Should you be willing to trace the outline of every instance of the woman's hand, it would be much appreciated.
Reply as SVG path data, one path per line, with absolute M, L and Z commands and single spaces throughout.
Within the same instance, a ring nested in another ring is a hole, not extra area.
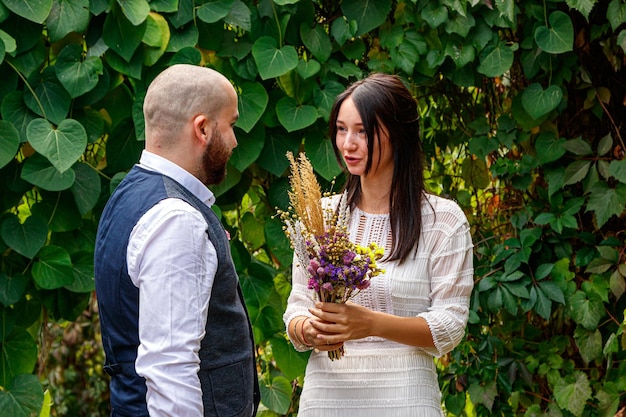
M 328 342 L 331 346 L 340 345 L 346 341 L 360 339 L 371 336 L 380 337 L 410 346 L 416 346 L 430 348 L 434 347 L 434 341 L 429 326 L 422 317 L 403 317 L 377 311 L 373 311 L 352 302 L 341 304 L 316 302 L 315 307 L 309 310 L 314 317 L 309 320 L 312 328 L 309 334 L 309 342 L 316 338 L 315 342 L 316 346 Z
M 365 307 L 349 302 L 342 304 L 317 302 L 314 309 L 309 310 L 316 318 L 310 320 L 311 327 L 309 343 L 313 341 L 313 336 L 316 339 L 315 346 L 328 344 L 335 347 L 332 349 L 319 349 L 322 350 L 334 350 L 346 341 L 360 339 L 372 335 L 372 326 L 375 317 L 375 313 Z
M 330 351 L 338 349 L 343 345 L 343 341 L 338 341 L 339 339 L 335 337 L 333 341 L 328 338 L 335 335 L 328 333 L 321 329 L 323 325 L 329 323 L 324 323 L 317 318 L 307 318 L 302 325 L 302 334 L 305 339 L 306 344 L 313 347 L 317 351 Z

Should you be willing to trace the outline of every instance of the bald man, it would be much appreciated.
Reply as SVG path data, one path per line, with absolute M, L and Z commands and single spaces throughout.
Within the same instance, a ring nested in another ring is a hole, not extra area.
M 167 68 L 153 80 L 147 91 L 144 106 L 146 141 L 139 163 L 133 167 L 111 196 L 101 216 L 96 239 L 95 262 L 95 278 L 103 345 L 106 356 L 105 370 L 111 377 L 111 416 L 252 416 L 256 414 L 259 398 L 253 335 L 231 256 L 227 234 L 211 208 L 215 198 L 207 186 L 224 180 L 228 159 L 237 143 L 233 127 L 238 118 L 237 94 L 227 78 L 210 68 L 181 64 Z

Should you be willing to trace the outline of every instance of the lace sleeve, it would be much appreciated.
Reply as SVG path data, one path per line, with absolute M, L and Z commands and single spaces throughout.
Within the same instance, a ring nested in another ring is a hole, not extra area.
M 448 353 L 458 345 L 464 336 L 469 312 L 469 304 L 473 286 L 473 246 L 468 223 L 459 207 L 458 212 L 438 213 L 437 215 L 449 220 L 455 219 L 456 227 L 448 229 L 453 232 L 444 237 L 431 257 L 431 305 L 428 311 L 418 315 L 426 320 L 431 331 L 436 348 L 424 350 L 438 357 Z
M 309 308 L 314 308 L 313 291 L 307 287 L 308 281 L 308 275 L 303 266 L 299 265 L 299 263 L 295 255 L 292 266 L 292 289 L 288 301 L 287 308 L 283 316 L 284 325 L 288 328 L 290 322 L 297 316 L 305 316 L 312 317 Z M 287 333 L 297 351 L 303 351 L 310 350 L 311 348 L 303 345 L 299 345 L 297 340 L 292 340 L 287 331 Z

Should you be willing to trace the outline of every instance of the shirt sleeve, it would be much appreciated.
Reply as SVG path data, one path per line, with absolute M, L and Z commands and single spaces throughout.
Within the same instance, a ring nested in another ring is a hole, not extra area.
M 439 357 L 453 350 L 460 342 L 464 336 L 469 313 L 469 305 L 474 283 L 473 278 L 473 246 L 469 226 L 460 208 L 449 212 L 437 213 L 437 217 L 443 222 L 441 226 L 441 236 L 431 258 L 431 290 L 430 295 L 431 305 L 428 311 L 418 315 L 428 323 L 433 339 L 435 348 L 423 349 L 434 356 Z
M 206 233 L 207 225 L 202 215 L 187 203 L 178 199 L 165 199 L 155 206 L 142 217 L 131 233 L 128 250 L 128 271 L 133 282 L 139 289 L 139 336 L 140 342 L 136 363 L 137 373 L 146 379 L 147 391 L 146 399 L 149 413 L 152 417 L 171 416 L 203 416 L 202 392 L 198 376 L 200 343 L 204 335 L 212 286 L 217 267 L 216 252 Z

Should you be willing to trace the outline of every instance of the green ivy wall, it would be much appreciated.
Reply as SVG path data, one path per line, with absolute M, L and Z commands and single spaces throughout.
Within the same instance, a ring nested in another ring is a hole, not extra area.
M 100 212 L 112 190 L 141 154 L 144 136 L 141 106 L 147 84 L 164 68 L 177 62 L 211 66 L 229 77 L 239 92 L 238 146 L 230 162 L 226 182 L 214 189 L 224 225 L 230 230 L 234 257 L 255 331 L 264 416 L 295 415 L 307 356 L 295 352 L 286 339 L 281 318 L 290 288 L 291 251 L 274 208 L 286 207 L 288 152 L 306 151 L 325 189 L 338 189 L 342 179 L 326 134 L 329 111 L 335 96 L 351 82 L 373 71 L 401 74 L 420 103 L 430 190 L 456 199 L 466 211 L 474 232 L 476 276 L 467 338 L 454 352 L 438 361 L 443 398 L 449 416 L 613 416 L 626 405 L 626 341 L 624 315 L 626 307 L 626 129 L 626 5 L 625 1 L 401 0 L 0 0 L 0 416 L 21 417 L 35 415 L 95 415 L 106 406 L 106 383 L 101 369 L 93 281 L 94 237 Z

